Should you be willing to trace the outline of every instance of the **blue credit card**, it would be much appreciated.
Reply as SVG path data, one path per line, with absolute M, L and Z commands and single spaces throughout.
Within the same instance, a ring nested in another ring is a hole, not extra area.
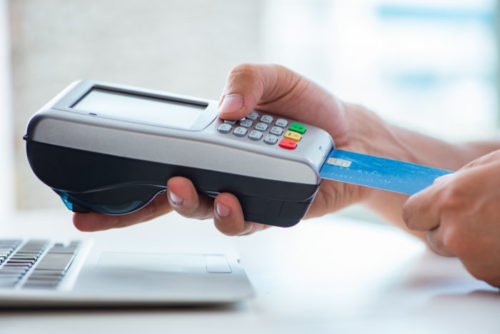
M 435 168 L 379 157 L 357 153 L 341 150 L 333 149 L 329 154 L 320 170 L 320 174 L 321 178 L 333 180 L 390 191 L 410 195 L 418 192 L 431 185 L 436 178 L 448 174 L 453 173 L 451 171 Z

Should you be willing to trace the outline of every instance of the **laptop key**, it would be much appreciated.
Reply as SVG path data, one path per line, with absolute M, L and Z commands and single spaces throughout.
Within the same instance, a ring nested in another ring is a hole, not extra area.
M 39 289 L 54 289 L 58 287 L 59 282 L 28 282 L 23 285 L 23 288 L 27 288 L 28 289 L 32 288 Z
M 63 273 L 68 268 L 74 258 L 74 254 L 58 253 L 60 254 L 51 254 L 49 253 L 42 259 L 36 268 L 39 270 L 61 270 Z
M 81 242 L 74 240 L 66 244 L 62 243 L 55 243 L 51 248 L 47 248 L 50 244 L 48 240 L 40 239 L 29 240 L 23 244 L 22 240 L 14 239 L 10 240 L 0 239 L 0 289 L 11 288 L 15 287 L 20 282 L 24 282 L 22 288 L 35 288 L 48 289 L 57 288 L 73 261 Z M 28 276 L 25 281 L 23 279 L 28 272 Z

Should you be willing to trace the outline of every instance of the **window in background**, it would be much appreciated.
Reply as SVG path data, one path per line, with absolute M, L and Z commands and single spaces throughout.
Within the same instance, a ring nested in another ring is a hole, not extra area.
M 450 140 L 462 140 L 492 136 L 498 127 L 496 1 L 490 0 L 338 0 L 334 1 L 280 0 L 267 1 L 264 40 L 267 59 L 284 64 L 308 76 L 326 87 L 344 100 L 360 103 L 376 111 L 385 118 L 400 125 Z

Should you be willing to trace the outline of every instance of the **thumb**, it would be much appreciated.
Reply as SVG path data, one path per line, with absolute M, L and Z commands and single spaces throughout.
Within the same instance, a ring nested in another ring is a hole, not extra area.
M 219 116 L 224 119 L 237 120 L 247 115 L 250 111 L 254 109 L 259 102 L 265 89 L 263 82 L 268 74 L 268 69 L 261 65 L 255 65 L 243 64 L 234 68 L 230 73 L 228 78 L 219 103 Z
M 219 104 L 219 116 L 224 119 L 235 120 L 240 119 L 248 114 L 248 102 L 247 104 L 247 108 L 245 108 L 245 101 L 244 96 L 237 93 L 230 93 L 221 97 Z
M 282 66 L 276 65 L 261 65 L 243 64 L 234 68 L 229 75 L 219 103 L 219 115 L 222 119 L 237 120 L 247 115 L 254 109 L 279 115 L 322 128 L 330 133 L 338 145 L 346 144 L 349 127 L 346 117 L 343 103 L 325 90 L 294 72 Z

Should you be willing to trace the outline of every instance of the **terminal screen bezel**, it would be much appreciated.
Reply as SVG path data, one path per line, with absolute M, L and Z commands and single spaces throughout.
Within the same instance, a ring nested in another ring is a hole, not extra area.
M 54 108 L 66 111 L 89 115 L 89 116 L 114 120 L 120 122 L 149 125 L 160 127 L 169 128 L 192 131 L 197 131 L 201 130 L 210 124 L 213 120 L 217 118 L 217 109 L 210 107 L 210 102 L 206 101 L 187 98 L 146 89 L 109 84 L 105 84 L 88 81 L 81 81 L 61 98 L 54 106 Z M 179 126 L 174 126 L 164 123 L 160 124 L 146 120 L 136 119 L 124 119 L 117 117 L 110 117 L 106 115 L 100 115 L 94 111 L 81 109 L 74 107 L 93 91 L 103 91 L 111 93 L 128 95 L 134 97 L 164 101 L 167 103 L 174 103 L 192 107 L 200 110 L 197 118 L 189 127 Z

